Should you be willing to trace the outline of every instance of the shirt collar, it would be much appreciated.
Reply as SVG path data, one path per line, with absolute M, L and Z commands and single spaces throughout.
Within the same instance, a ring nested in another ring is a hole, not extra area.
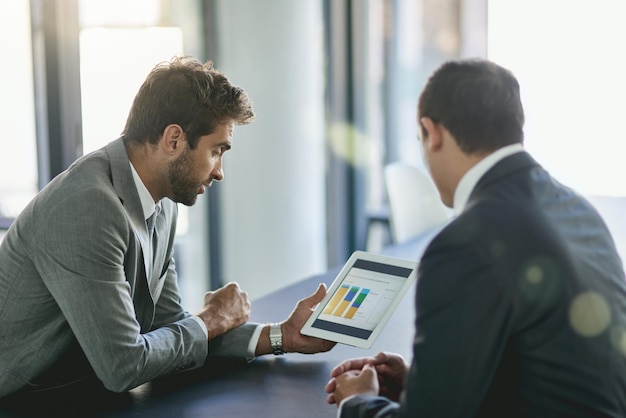
M 134 182 L 138 192 L 144 216 L 145 220 L 146 220 L 155 212 L 159 213 L 161 208 L 160 201 L 155 203 L 150 193 L 141 179 L 133 165 L 129 160 Z
M 493 152 L 481 160 L 467 171 L 461 179 L 455 191 L 453 203 L 454 209 L 454 214 L 457 216 L 462 213 L 469 199 L 471 193 L 482 176 L 497 163 L 506 157 L 524 150 L 521 144 L 517 143 L 511 145 L 505 146 Z

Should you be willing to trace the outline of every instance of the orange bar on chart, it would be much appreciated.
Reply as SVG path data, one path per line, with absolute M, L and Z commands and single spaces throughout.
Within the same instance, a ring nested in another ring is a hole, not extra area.
M 354 316 L 369 293 L 371 291 L 368 289 L 364 288 L 361 292 L 357 297 L 352 305 L 348 310 L 348 311 L 345 316 L 345 318 L 349 319 L 353 319 Z
M 344 317 L 348 319 L 352 319 L 358 310 L 358 308 L 353 306 L 351 306 L 348 310 L 348 311 Z
M 348 285 L 342 285 L 335 294 L 327 305 L 323 311 L 323 314 L 327 314 L 330 315 L 335 309 L 338 304 L 346 293 L 350 286 Z
M 350 288 L 345 297 L 341 302 L 338 307 L 334 312 L 333 315 L 338 316 L 343 316 L 344 313 L 350 304 L 350 303 L 359 290 L 361 288 L 354 286 Z
M 340 304 L 336 311 L 334 313 L 335 316 L 343 316 L 343 314 L 348 307 L 350 302 L 346 300 L 343 300 Z

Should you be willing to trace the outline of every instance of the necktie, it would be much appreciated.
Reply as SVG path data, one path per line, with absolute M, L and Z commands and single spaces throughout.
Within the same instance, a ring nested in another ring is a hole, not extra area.
M 157 211 L 156 211 L 146 220 L 147 228 L 150 240 L 148 241 L 152 242 L 152 239 L 155 227 L 157 215 Z
M 148 247 L 145 255 L 148 268 L 147 277 L 149 283 L 150 281 L 151 275 L 154 264 L 154 259 L 156 247 L 157 233 L 155 229 L 156 221 L 159 211 L 155 209 L 155 211 L 146 221 L 147 228 L 148 232 Z

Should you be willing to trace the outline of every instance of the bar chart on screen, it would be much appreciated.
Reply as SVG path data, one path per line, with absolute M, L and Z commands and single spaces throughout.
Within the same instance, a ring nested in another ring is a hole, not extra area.
M 391 275 L 382 279 L 380 274 L 373 274 L 366 270 L 353 268 L 342 284 L 336 291 L 323 310 L 320 319 L 325 319 L 363 329 L 373 329 L 381 316 L 393 301 L 397 293 L 403 285 L 403 281 Z
M 365 298 L 369 295 L 370 289 L 344 284 L 340 287 L 323 312 L 325 314 L 348 318 L 348 319 L 352 319 L 358 310 Z

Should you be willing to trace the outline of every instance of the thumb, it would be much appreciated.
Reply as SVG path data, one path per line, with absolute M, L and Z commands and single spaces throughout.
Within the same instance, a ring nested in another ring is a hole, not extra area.
M 306 303 L 312 307 L 318 304 L 326 295 L 326 286 L 324 283 L 320 283 L 315 293 L 305 299 Z
M 369 375 L 371 375 L 375 377 L 377 377 L 377 373 L 375 368 L 372 364 L 368 363 L 366 364 L 365 364 L 361 371 L 361 375 L 362 374 L 369 377 Z

